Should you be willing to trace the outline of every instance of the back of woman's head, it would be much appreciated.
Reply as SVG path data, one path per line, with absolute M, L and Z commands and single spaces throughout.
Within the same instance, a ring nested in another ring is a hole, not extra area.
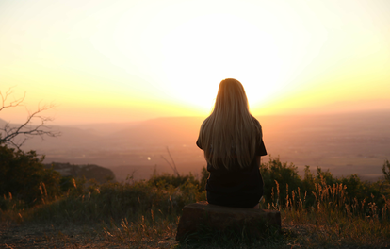
M 219 89 L 214 108 L 212 113 L 204 122 L 201 128 L 200 135 L 200 139 L 204 152 L 205 159 L 215 168 L 224 167 L 229 170 L 234 170 L 234 167 L 244 168 L 249 166 L 254 156 L 256 140 L 261 134 L 261 128 L 259 123 L 251 115 L 249 108 L 248 100 L 244 89 L 242 85 L 238 80 L 232 78 L 228 78 L 221 81 L 219 85 Z
M 242 85 L 238 80 L 232 78 L 228 78 L 221 81 L 219 85 L 219 89 L 215 104 L 214 111 L 224 111 L 235 112 L 237 108 L 243 112 L 249 113 L 249 108 L 248 101 L 245 90 Z

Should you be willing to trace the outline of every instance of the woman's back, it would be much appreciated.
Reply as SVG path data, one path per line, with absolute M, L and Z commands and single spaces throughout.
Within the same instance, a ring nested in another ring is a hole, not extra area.
M 252 207 L 257 204 L 263 193 L 263 182 L 259 170 L 260 156 L 268 155 L 262 138 L 262 132 L 261 125 L 250 113 L 246 94 L 240 82 L 230 78 L 221 81 L 214 109 L 211 115 L 203 122 L 198 139 L 197 144 L 204 152 L 204 156 L 207 162 L 207 170 L 211 173 L 206 185 L 207 195 L 207 199 L 210 204 L 233 207 Z

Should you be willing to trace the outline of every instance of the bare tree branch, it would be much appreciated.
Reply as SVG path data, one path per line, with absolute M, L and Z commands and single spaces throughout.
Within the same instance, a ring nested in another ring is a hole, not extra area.
M 28 111 L 28 114 L 25 122 L 20 125 L 12 125 L 8 123 L 4 125 L 4 127 L 0 128 L 0 144 L 3 143 L 11 145 L 19 149 L 27 140 L 32 138 L 35 136 L 40 136 L 42 140 L 44 136 L 52 137 L 56 137 L 60 135 L 60 132 L 56 131 L 52 131 L 50 127 L 46 123 L 51 122 L 55 119 L 50 117 L 42 116 L 41 113 L 56 106 L 54 104 L 46 105 L 41 106 L 39 103 L 38 109 L 33 112 Z M 25 97 L 25 92 L 22 98 L 19 98 L 12 101 L 7 101 L 11 94 L 13 93 L 12 88 L 9 88 L 4 95 L 0 90 L 1 104 L 0 111 L 7 108 L 12 108 L 16 107 L 21 106 L 24 101 Z M 33 120 L 38 121 L 38 124 L 33 125 Z
M 12 88 L 14 88 L 15 87 L 11 87 L 5 92 L 5 96 L 0 90 L 1 101 L 2 99 L 1 104 L 0 111 L 4 109 L 9 108 L 20 106 L 24 101 L 25 97 L 25 91 L 23 97 L 19 98 L 20 99 L 16 99 L 12 101 L 10 101 L 7 105 L 7 101 L 8 99 L 11 95 L 13 93 Z

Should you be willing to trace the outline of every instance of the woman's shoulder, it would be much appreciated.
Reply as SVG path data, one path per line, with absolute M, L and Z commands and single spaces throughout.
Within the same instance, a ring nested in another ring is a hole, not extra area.
M 255 126 L 261 130 L 262 127 L 260 123 L 257 119 L 252 116 L 252 121 L 254 125 Z
M 259 121 L 254 117 L 252 115 L 252 122 L 257 125 L 261 126 Z
M 262 137 L 262 127 L 260 123 L 257 119 L 252 116 L 252 120 L 253 124 L 255 127 L 257 137 L 261 139 Z

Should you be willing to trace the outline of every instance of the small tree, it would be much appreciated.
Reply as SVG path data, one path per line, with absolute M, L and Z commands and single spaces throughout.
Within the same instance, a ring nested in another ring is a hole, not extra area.
M 11 125 L 10 123 L 6 123 L 3 127 L 0 127 L 0 143 L 2 143 L 13 146 L 19 149 L 25 142 L 27 140 L 35 136 L 39 136 L 43 139 L 44 136 L 55 137 L 59 136 L 61 134 L 57 131 L 52 131 L 47 125 L 47 123 L 53 121 L 53 118 L 41 115 L 44 111 L 55 107 L 52 103 L 51 105 L 39 105 L 37 110 L 33 112 L 28 112 L 28 115 L 26 119 L 22 124 L 18 125 Z M 25 97 L 25 92 L 22 97 L 11 100 L 9 99 L 13 93 L 12 88 L 10 88 L 4 93 L 0 91 L 0 112 L 6 109 L 19 107 L 23 104 Z M 39 124 L 35 125 L 32 124 L 33 120 L 37 120 Z

